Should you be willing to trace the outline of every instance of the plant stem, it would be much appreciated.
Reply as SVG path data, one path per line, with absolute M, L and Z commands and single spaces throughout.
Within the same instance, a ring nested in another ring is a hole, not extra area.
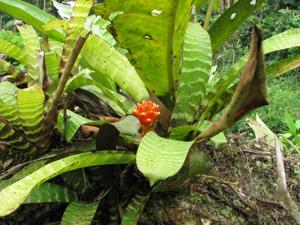
M 45 121 L 45 129 L 46 133 L 48 133 L 52 132 L 52 128 L 54 127 L 57 117 L 58 114 L 57 109 L 66 84 L 71 75 L 72 70 L 81 50 L 89 35 L 90 34 L 88 34 L 83 37 L 79 35 L 78 39 L 77 39 L 64 69 L 61 77 L 56 91 L 48 109 L 48 112 L 44 121 Z
M 211 0 L 208 7 L 205 18 L 204 22 L 204 26 L 203 26 L 205 30 L 208 30 L 209 26 L 209 24 L 211 17 L 213 9 L 214 3 L 215 0 Z

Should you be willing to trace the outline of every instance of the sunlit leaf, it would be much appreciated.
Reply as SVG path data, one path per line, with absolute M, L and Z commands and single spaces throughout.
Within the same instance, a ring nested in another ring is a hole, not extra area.
M 176 174 L 180 170 L 183 165 L 189 151 L 189 150 L 194 142 L 186 142 L 163 138 L 159 136 L 153 132 L 150 132 L 145 135 L 140 144 L 137 153 L 137 164 L 138 168 L 149 180 L 151 185 L 155 184 L 158 180 L 163 180 Z

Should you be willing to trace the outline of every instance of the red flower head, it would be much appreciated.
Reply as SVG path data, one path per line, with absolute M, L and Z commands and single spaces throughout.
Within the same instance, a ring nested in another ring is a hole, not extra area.
M 141 102 L 143 103 L 138 103 L 133 113 L 134 116 L 138 118 L 142 126 L 142 129 L 143 131 L 150 130 L 155 122 L 157 121 L 159 116 L 160 116 L 160 109 L 158 105 L 149 100 L 145 101 L 145 100 Z

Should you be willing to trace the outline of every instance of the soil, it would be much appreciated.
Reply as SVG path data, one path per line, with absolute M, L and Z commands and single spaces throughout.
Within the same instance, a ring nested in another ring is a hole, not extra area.
M 286 225 L 291 224 L 296 224 L 296 222 L 286 209 L 279 203 L 277 193 L 277 180 L 275 156 L 275 149 L 262 141 L 251 141 L 250 137 L 246 134 L 232 136 L 229 144 L 214 148 L 210 148 L 204 147 L 210 157 L 211 170 L 210 174 L 198 176 L 193 180 L 190 188 L 187 192 L 178 194 L 175 193 L 166 195 L 158 194 L 152 197 L 147 204 L 139 224 L 142 225 L 183 225 L 236 224 L 282 224 Z M 285 167 L 287 176 L 288 190 L 296 204 L 300 205 L 300 155 L 285 155 Z

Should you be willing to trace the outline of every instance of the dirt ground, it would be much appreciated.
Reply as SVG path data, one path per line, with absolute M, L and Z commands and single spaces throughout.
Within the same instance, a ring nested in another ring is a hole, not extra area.
M 146 206 L 141 220 L 140 225 L 183 225 L 236 224 L 297 224 L 291 215 L 279 202 L 277 194 L 277 178 L 275 156 L 275 149 L 265 144 L 263 140 L 259 142 L 251 140 L 247 133 L 237 136 L 231 136 L 229 144 L 207 150 L 210 157 L 211 170 L 210 174 L 196 177 L 193 181 L 190 190 L 182 194 L 156 195 L 152 197 Z M 300 155 L 285 155 L 285 168 L 287 176 L 288 190 L 296 204 L 300 205 Z

